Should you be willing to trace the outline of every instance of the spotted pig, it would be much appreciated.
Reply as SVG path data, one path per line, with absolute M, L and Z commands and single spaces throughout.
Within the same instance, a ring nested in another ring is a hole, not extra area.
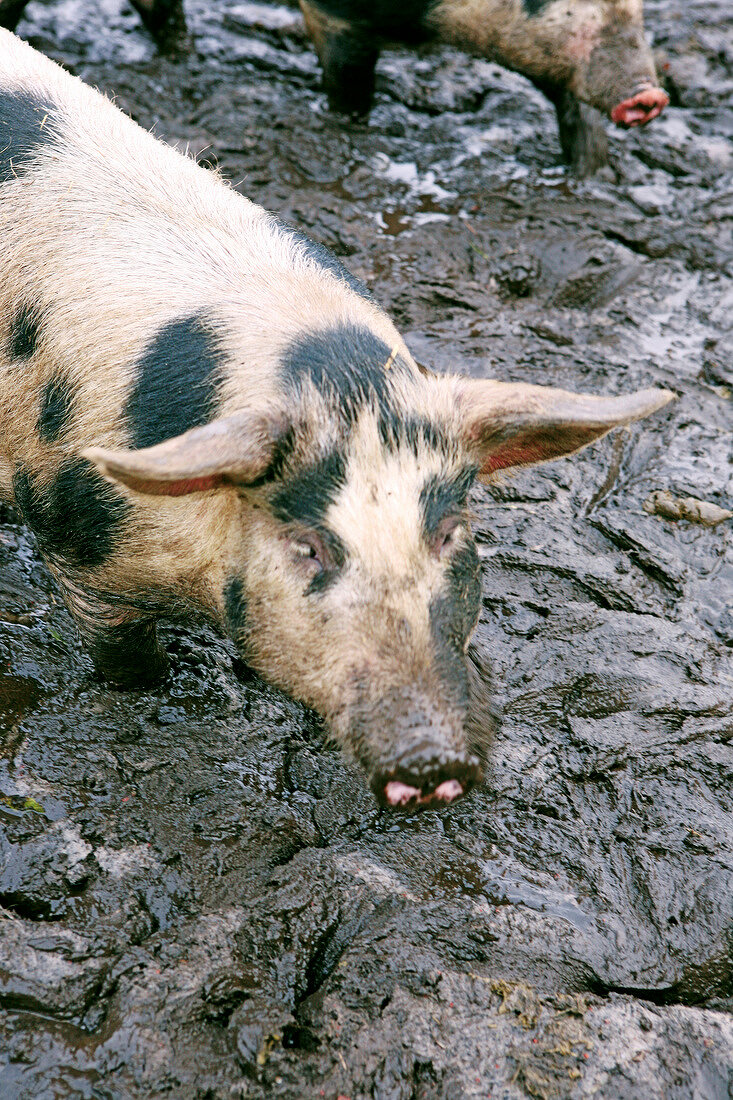
M 378 799 L 387 804 L 449 802 L 479 780 L 489 721 L 470 707 L 486 689 L 466 654 L 480 612 L 480 565 L 468 522 L 467 499 L 473 482 L 498 470 L 559 457 L 663 406 L 672 395 L 654 389 L 619 397 L 588 397 L 550 388 L 427 374 L 419 369 L 390 319 L 333 256 L 131 122 L 107 100 L 3 30 L 0 45 L 0 491 L 30 526 L 99 673 L 123 685 L 139 686 L 163 675 L 167 661 L 155 634 L 158 619 L 204 614 L 233 638 L 244 659 L 271 681 L 321 712 L 339 742 L 364 764 Z
M 416 44 L 433 40 L 450 43 L 479 56 L 489 58 L 528 77 L 556 107 L 562 153 L 579 175 L 589 174 L 607 162 L 607 138 L 594 108 L 623 126 L 638 126 L 656 117 L 668 103 L 668 97 L 658 86 L 653 60 L 644 36 L 642 0 L 403 0 L 299 0 L 323 68 L 324 83 L 332 108 L 345 113 L 365 114 L 371 105 L 376 61 L 383 46 L 390 43 Z

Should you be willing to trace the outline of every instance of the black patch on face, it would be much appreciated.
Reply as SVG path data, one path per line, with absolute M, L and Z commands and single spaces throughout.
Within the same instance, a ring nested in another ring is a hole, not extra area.
M 391 348 L 363 325 L 345 324 L 316 332 L 304 332 L 290 347 L 284 356 L 281 369 L 284 383 L 294 388 L 307 379 L 320 391 L 335 398 L 347 421 L 353 421 L 360 408 L 369 402 L 374 402 L 383 416 L 390 413 L 390 396 L 388 376 L 407 370 L 407 363 L 398 355 L 391 360 Z
M 276 490 L 271 500 L 272 512 L 281 522 L 316 530 L 324 542 L 337 568 L 342 568 L 346 559 L 346 550 L 340 538 L 325 525 L 325 515 L 344 485 L 346 464 L 342 452 L 334 450 L 318 462 L 296 473 L 285 480 Z M 336 569 L 325 570 L 312 579 L 307 592 L 323 591 L 334 580 Z
M 529 16 L 534 16 L 540 13 L 548 4 L 553 2 L 553 0 L 522 0 L 523 7 Z
M 102 565 L 117 547 L 121 525 L 132 508 L 131 504 L 122 496 L 85 459 L 68 459 L 61 466 L 54 481 L 47 488 L 40 489 L 28 471 L 20 466 L 14 478 L 15 499 L 24 521 L 33 529 L 43 555 L 82 568 Z
M 437 4 L 437 0 L 403 0 L 399 3 L 394 0 L 316 0 L 316 6 L 328 14 L 363 30 L 370 30 L 376 37 L 413 42 L 419 42 L 429 36 L 426 20 L 430 12 Z
M 444 426 L 425 416 L 417 415 L 405 415 L 403 411 L 388 408 L 381 411 L 378 425 L 381 441 L 393 452 L 405 446 L 416 455 L 422 446 L 437 452 L 446 458 L 455 458 L 458 450 L 456 437 L 448 434 Z
M 334 450 L 316 463 L 299 471 L 283 482 L 274 493 L 271 501 L 273 514 L 283 522 L 299 524 L 319 530 L 324 521 L 325 514 L 344 484 L 346 464 L 342 451 Z
M 54 127 L 54 109 L 45 101 L 27 92 L 12 92 L 0 89 L 0 184 L 19 176 L 32 166 L 35 156 L 46 147 L 53 146 L 56 142 Z
M 450 637 L 462 646 L 475 627 L 481 607 L 481 577 L 480 562 L 475 543 L 471 537 L 465 545 L 453 554 L 447 571 L 448 597 L 453 609 L 444 623 L 449 626 Z
M 35 352 L 40 332 L 40 319 L 37 311 L 31 305 L 23 304 L 17 310 L 11 324 L 8 348 L 10 358 L 19 359 L 29 359 Z
M 477 473 L 477 466 L 471 465 L 447 477 L 436 474 L 430 477 L 423 487 L 420 494 L 420 506 L 423 518 L 423 532 L 429 540 L 435 533 L 441 521 L 446 515 L 456 512 L 465 507 L 468 493 Z
M 73 400 L 73 396 L 67 381 L 61 378 L 53 378 L 46 383 L 42 392 L 38 424 L 39 437 L 45 442 L 52 442 L 56 440 L 65 428 L 71 416 Z
M 436 665 L 446 686 L 451 688 L 457 701 L 463 704 L 468 702 L 468 682 L 464 646 L 478 619 L 481 605 L 481 587 L 480 564 L 475 544 L 472 539 L 452 556 L 446 575 L 447 586 L 446 591 L 432 601 L 429 611 L 430 626 L 436 657 Z
M 227 581 L 224 590 L 224 601 L 228 627 L 232 635 L 235 639 L 242 635 L 246 629 L 247 603 L 243 582 L 240 577 L 234 576 Z
M 307 588 L 305 594 L 308 595 L 313 595 L 322 593 L 332 586 L 339 574 L 338 569 L 324 569 L 323 571 L 314 576 Z M 335 535 L 331 535 L 331 543 L 332 547 L 336 542 L 341 548 L 342 556 L 345 560 L 345 555 L 343 551 L 343 546 Z
M 289 235 L 295 241 L 302 246 L 308 258 L 343 281 L 350 289 L 366 300 L 373 301 L 372 295 L 362 282 L 351 273 L 326 246 L 312 240 L 300 230 L 281 224 L 280 228 Z
M 131 433 L 131 445 L 135 448 L 150 447 L 207 423 L 215 417 L 217 377 L 223 362 L 223 356 L 216 338 L 206 325 L 204 316 L 195 314 L 169 323 L 154 338 L 137 364 L 137 373 L 125 410 Z

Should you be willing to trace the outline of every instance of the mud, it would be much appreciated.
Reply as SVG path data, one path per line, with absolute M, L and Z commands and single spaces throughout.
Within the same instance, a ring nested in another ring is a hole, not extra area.
M 32 539 L 9 508 L 0 512 L 0 727 L 7 751 L 0 772 L 0 1092 L 4 1100 L 170 1096 L 190 1100 L 258 1097 L 401 1100 L 538 1097 L 721 1100 L 733 1095 L 733 556 L 730 521 L 711 527 L 644 511 L 652 492 L 733 507 L 731 156 L 733 37 L 726 0 L 647 0 L 647 19 L 673 106 L 644 133 L 610 133 L 611 167 L 602 178 L 579 184 L 560 167 L 552 108 L 519 77 L 454 52 L 384 54 L 370 125 L 345 125 L 328 114 L 297 11 L 267 4 L 189 1 L 195 52 L 178 62 L 159 58 L 133 12 L 118 1 L 34 0 L 19 31 L 167 139 L 219 167 L 249 195 L 331 246 L 394 314 L 418 360 L 432 367 L 605 393 L 660 384 L 681 396 L 671 409 L 568 460 L 476 492 L 473 501 L 484 570 L 484 609 L 475 642 L 476 660 L 492 668 L 504 714 L 485 787 L 445 811 L 399 816 L 378 810 L 360 772 L 327 746 L 314 717 L 252 676 L 226 643 L 203 628 L 165 630 L 173 673 L 157 692 L 120 694 L 95 681 Z

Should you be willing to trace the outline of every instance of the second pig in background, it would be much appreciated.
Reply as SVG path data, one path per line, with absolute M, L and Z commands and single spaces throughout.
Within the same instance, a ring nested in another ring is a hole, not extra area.
M 324 86 L 332 108 L 347 114 L 367 114 L 373 98 L 375 66 L 382 48 L 390 43 L 415 44 L 432 41 L 446 42 L 490 59 L 529 78 L 555 104 L 563 156 L 579 176 L 589 175 L 607 163 L 607 141 L 598 110 L 626 128 L 642 125 L 661 113 L 669 98 L 658 85 L 653 59 L 645 38 L 642 0 L 403 0 L 402 4 L 386 0 L 300 0 L 307 26 L 323 67 Z

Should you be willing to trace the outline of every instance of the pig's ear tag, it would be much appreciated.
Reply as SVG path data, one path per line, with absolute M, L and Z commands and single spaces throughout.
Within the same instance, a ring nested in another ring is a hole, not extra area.
M 466 445 L 476 454 L 480 467 L 480 476 L 488 476 L 499 470 L 544 462 L 575 452 L 603 436 L 612 429 L 645 417 L 663 407 L 677 396 L 669 390 L 649 389 L 617 397 L 604 397 L 576 394 L 549 387 L 488 381 L 460 380 L 457 399 Z
M 154 495 L 180 496 L 219 488 L 225 485 L 249 485 L 263 477 L 272 463 L 278 446 L 290 428 L 284 416 L 270 415 L 243 412 L 217 420 L 151 447 L 139 450 L 107 450 L 92 446 L 81 453 L 96 466 L 104 476 L 137 492 Z

